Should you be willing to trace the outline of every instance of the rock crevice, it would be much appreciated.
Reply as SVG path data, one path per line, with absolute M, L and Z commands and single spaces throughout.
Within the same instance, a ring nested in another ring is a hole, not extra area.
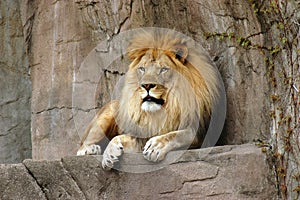
M 60 160 L 44 161 L 25 160 L 22 164 L 12 165 L 0 165 L 0 199 L 41 199 L 137 199 L 229 199 L 233 200 L 250 199 L 276 199 L 275 185 L 270 181 L 269 176 L 271 172 L 267 164 L 265 155 L 256 146 L 249 144 L 244 145 L 216 147 L 197 150 L 179 151 L 170 152 L 167 156 L 165 161 L 158 164 L 154 164 L 144 160 L 142 154 L 124 154 L 119 167 L 120 171 L 115 170 L 109 171 L 104 171 L 101 166 L 102 156 L 65 157 Z M 140 173 L 133 171 L 128 172 L 128 169 L 148 169 L 148 172 Z M 151 170 L 161 164 L 161 169 Z

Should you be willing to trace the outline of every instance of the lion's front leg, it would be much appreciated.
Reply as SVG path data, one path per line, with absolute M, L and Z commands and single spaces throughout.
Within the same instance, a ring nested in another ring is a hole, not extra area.
M 115 163 L 119 161 L 119 157 L 125 152 L 139 152 L 142 150 L 143 144 L 142 139 L 138 139 L 128 135 L 118 135 L 111 140 L 105 150 L 103 154 L 102 166 L 104 170 L 109 170 L 113 167 Z
M 150 161 L 157 162 L 163 160 L 168 152 L 172 150 L 184 147 L 189 147 L 190 145 L 199 143 L 195 131 L 194 131 L 190 129 L 187 129 L 183 130 L 175 131 L 162 135 L 156 136 L 148 140 L 144 148 L 143 153 L 144 158 Z
M 117 111 L 118 105 L 118 101 L 112 101 L 105 105 L 97 114 L 86 129 L 81 142 L 81 145 L 78 151 L 77 150 L 77 155 L 97 155 L 101 154 L 101 148 L 97 143 L 106 137 L 110 139 L 114 137 L 114 136 L 118 134 L 117 126 L 115 122 L 115 116 Z

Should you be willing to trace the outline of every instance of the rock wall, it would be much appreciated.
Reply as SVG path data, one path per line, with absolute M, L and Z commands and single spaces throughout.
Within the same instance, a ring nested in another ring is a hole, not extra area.
M 208 40 L 202 35 L 206 33 L 223 32 L 228 31 L 233 32 L 260 45 L 264 41 L 259 22 L 251 10 L 251 5 L 246 1 L 163 1 L 139 1 L 135 0 L 121 1 L 61 1 L 50 2 L 46 0 L 40 1 L 25 1 L 22 5 L 24 24 L 31 25 L 26 30 L 26 36 L 30 38 L 29 53 L 29 60 L 31 64 L 32 94 L 32 138 L 33 150 L 32 154 L 34 159 L 55 159 L 67 155 L 74 155 L 78 146 L 81 135 L 87 124 L 95 114 L 95 110 L 111 99 L 107 93 L 113 88 L 119 78 L 126 72 L 126 68 L 117 64 L 129 62 L 126 58 L 122 57 L 108 68 L 98 63 L 87 61 L 87 65 L 98 68 L 99 74 L 93 71 L 87 72 L 91 77 L 78 83 L 77 74 L 81 69 L 81 64 L 91 51 L 109 55 L 114 47 L 113 39 L 121 32 L 135 28 L 150 26 L 163 27 L 177 30 L 193 38 L 202 45 L 214 61 L 222 74 L 226 88 L 228 103 L 227 119 L 221 144 L 240 144 L 250 142 L 258 138 L 262 139 L 269 138 L 267 117 L 268 105 L 265 95 L 268 91 L 268 87 L 263 60 L 258 51 L 245 49 L 233 43 L 227 43 L 216 40 Z M 102 49 L 95 48 L 101 41 L 104 45 Z M 73 93 L 76 87 L 81 88 L 81 93 Z
M 77 134 L 73 120 L 72 103 L 72 83 L 76 68 L 78 68 L 86 55 L 94 48 L 95 44 L 91 38 L 91 34 L 86 24 L 82 22 L 77 5 L 72 1 L 56 1 L 54 2 L 45 0 L 43 1 L 24 1 L 22 4 L 22 11 L 25 27 L 28 27 L 25 31 L 28 38 L 30 38 L 29 51 L 29 60 L 31 64 L 32 96 L 31 116 L 32 134 L 32 156 L 36 159 L 52 159 L 59 158 L 66 155 L 74 155 L 76 151 L 80 139 Z
M 99 165 L 101 161 L 101 156 L 66 157 L 60 160 L 46 161 L 25 160 L 22 164 L 8 165 L 0 165 L 0 199 L 72 199 L 168 199 L 204 199 L 215 200 L 224 199 L 237 200 L 248 199 L 246 200 L 276 199 L 276 195 L 275 186 L 269 178 L 270 171 L 266 161 L 266 157 L 258 148 L 253 145 L 241 145 L 239 146 L 229 146 L 209 148 L 200 150 L 192 150 L 184 152 L 173 152 L 168 155 L 167 159 L 177 155 L 183 153 L 180 159 L 165 167 L 159 170 L 146 173 L 128 173 L 120 171 L 103 171 Z M 125 154 L 122 161 L 121 166 L 144 168 L 153 166 L 148 161 L 144 160 L 141 154 Z
M 30 109 L 31 105 L 31 86 L 29 64 L 26 52 L 26 46 L 24 42 L 23 28 L 22 24 L 19 1 L 14 0 L 0 1 L 0 83 L 0 163 L 17 163 L 27 158 L 31 158 L 31 113 Z
M 67 155 L 75 155 L 81 135 L 87 124 L 94 115 L 96 110 L 111 98 L 110 94 L 118 80 L 126 71 L 127 58 L 121 57 L 108 66 L 102 64 L 119 44 L 114 42 L 114 38 L 128 30 L 140 27 L 163 27 L 177 30 L 191 37 L 201 43 L 221 72 L 226 88 L 228 106 L 227 118 L 220 144 L 239 144 L 251 142 L 255 139 L 261 139 L 264 147 L 270 147 L 269 154 L 274 160 L 273 165 L 277 174 L 282 195 L 286 199 L 299 197 L 299 108 L 299 62 L 299 32 L 300 6 L 297 1 L 253 1 L 223 0 L 219 1 L 175 0 L 146 1 L 142 0 L 117 0 L 113 1 L 95 0 L 58 1 L 36 0 L 2 0 L 0 4 L 0 125 L 0 163 L 18 163 L 26 158 L 43 159 L 58 159 Z M 94 56 L 102 55 L 102 61 L 89 60 L 92 51 Z M 5 167 L 22 171 L 18 164 Z M 82 72 L 86 73 L 83 79 L 78 78 L 78 74 Z M 84 66 L 92 66 L 95 70 L 84 70 Z M 271 137 L 271 145 L 267 144 Z M 36 193 L 37 197 L 44 194 Z

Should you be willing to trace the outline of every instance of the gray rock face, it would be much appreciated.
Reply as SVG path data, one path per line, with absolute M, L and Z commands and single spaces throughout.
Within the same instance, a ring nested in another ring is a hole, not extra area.
M 31 83 L 29 75 L 29 65 L 24 42 L 22 23 L 20 13 L 19 1 L 11 1 L 1 1 L 0 6 L 0 42 L 1 40 L 0 49 L 0 128 L 0 163 L 15 163 L 20 162 L 24 159 L 31 158 L 31 140 L 30 125 L 31 113 L 30 109 L 31 91 Z
M 265 95 L 268 91 L 263 60 L 258 51 L 244 49 L 229 42 L 221 42 L 217 39 L 206 40 L 202 33 L 227 32 L 233 32 L 240 37 L 248 37 L 254 43 L 261 44 L 265 41 L 260 29 L 260 23 L 251 10 L 251 5 L 246 1 L 171 1 L 152 1 L 141 3 L 137 1 L 120 1 L 113 5 L 109 2 L 87 1 L 78 1 L 74 2 L 60 1 L 51 2 L 46 0 L 40 1 L 23 1 L 21 8 L 26 38 L 30 38 L 29 50 L 30 48 L 29 60 L 31 64 L 32 96 L 32 155 L 34 159 L 57 159 L 63 156 L 76 154 L 81 135 L 98 108 L 111 99 L 110 94 L 119 79 L 127 70 L 128 59 L 121 57 L 108 66 L 104 66 L 99 60 L 88 60 L 91 51 L 96 55 L 101 55 L 103 59 L 111 59 L 108 55 L 118 47 L 119 43 L 114 43 L 112 39 L 121 32 L 135 28 L 152 26 L 163 27 L 177 30 L 193 38 L 202 45 L 214 61 L 222 74 L 226 88 L 228 104 L 228 111 L 223 137 L 220 143 L 229 144 L 238 144 L 250 142 L 257 138 L 268 138 L 269 127 L 267 122 L 268 104 L 263 101 L 268 101 Z M 84 71 L 81 66 L 88 66 L 96 69 L 87 71 L 85 79 L 78 79 L 78 73 Z M 103 46 L 95 48 L 101 41 Z
M 23 22 L 26 29 L 24 31 L 26 36 L 30 38 L 29 53 L 29 61 L 32 65 L 31 69 L 32 91 L 31 121 L 32 129 L 32 157 L 35 159 L 57 159 L 66 155 L 74 155 L 78 147 L 80 139 L 77 133 L 73 118 L 73 112 L 80 112 L 82 108 L 72 108 L 72 83 L 77 70 L 86 55 L 91 51 L 95 44 L 91 39 L 91 33 L 85 23 L 81 19 L 79 11 L 76 4 L 72 1 L 58 1 L 52 2 L 45 0 L 41 1 L 22 1 L 21 10 Z M 84 116 L 86 112 L 82 111 Z
M 264 57 L 255 48 L 247 49 L 229 39 L 224 41 L 222 37 L 214 37 L 208 40 L 204 37 L 205 33 L 233 33 L 238 38 L 247 38 L 253 44 L 269 47 L 284 43 L 277 23 L 267 13 L 256 15 L 252 7 L 258 6 L 256 1 L 240 1 L 180 0 L 140 1 L 136 0 L 112 1 L 78 0 L 74 1 L 22 0 L 1 0 L 0 5 L 0 156 L 0 163 L 17 163 L 27 158 L 56 160 L 67 155 L 75 155 L 81 135 L 98 108 L 111 98 L 110 94 L 119 78 L 123 76 L 127 69 L 128 60 L 122 57 L 114 61 L 109 67 L 102 65 L 110 57 L 106 56 L 120 45 L 112 40 L 122 32 L 141 27 L 163 27 L 177 30 L 191 37 L 203 46 L 219 69 L 225 83 L 228 105 L 227 118 L 221 143 L 226 144 L 240 144 L 250 142 L 254 139 L 270 139 L 270 120 L 268 116 L 274 111 L 275 119 L 271 128 L 273 144 L 278 149 L 286 149 L 283 133 L 290 133 L 289 129 L 281 128 L 279 133 L 276 127 L 283 114 L 291 114 L 295 123 L 295 129 L 290 139 L 293 154 L 284 154 L 283 160 L 277 162 L 288 168 L 279 184 L 288 186 L 286 192 L 293 193 L 296 199 L 299 181 L 293 178 L 297 175 L 299 151 L 297 144 L 298 138 L 298 109 L 299 98 L 295 98 L 299 92 L 299 77 L 292 77 L 298 69 L 299 57 L 297 52 L 284 50 L 275 58 L 275 74 L 277 88 L 270 90 Z M 291 16 L 291 34 L 295 33 L 294 47 L 299 50 L 298 40 L 299 4 L 295 1 L 289 1 L 286 14 L 281 20 L 288 20 L 287 16 Z M 292 56 L 297 56 L 294 61 L 294 67 L 286 70 L 294 80 L 289 87 L 285 86 L 287 80 L 282 79 L 281 71 L 282 63 L 290 63 L 287 56 L 290 52 Z M 65 189 L 70 196 L 62 196 L 68 198 L 85 196 L 90 198 L 87 193 L 69 189 Z M 87 181 L 82 184 L 75 181 L 79 188 L 106 190 L 105 186 L 90 186 Z M 271 103 L 268 98 L 275 94 L 285 94 L 289 99 Z M 93 157 L 81 158 L 97 169 Z M 16 165 L 15 170 L 11 170 L 8 174 L 18 173 L 24 169 L 21 165 Z M 96 56 L 102 55 L 101 61 L 89 60 L 92 51 Z M 184 185 L 193 188 L 197 181 L 187 181 Z M 76 166 L 81 164 L 66 157 L 64 161 L 69 161 Z M 215 168 L 197 161 L 198 165 L 204 168 Z M 86 73 L 85 79 L 79 79 L 78 72 Z M 95 70 L 84 70 L 81 66 L 92 66 Z M 63 174 L 63 168 L 69 167 L 64 165 L 56 168 Z M 264 1 L 260 6 L 264 7 L 273 2 Z M 125 163 L 122 167 L 133 168 L 137 167 Z M 68 177 L 68 183 L 75 187 L 75 183 Z M 286 113 L 282 113 L 281 106 L 288 108 Z M 209 177 L 214 176 L 216 171 L 211 170 Z M 5 192 L 14 186 L 4 183 L 8 187 Z M 255 192 L 246 191 L 242 194 L 254 194 Z M 161 192 L 167 197 L 169 190 Z M 1 175 L 6 178 L 6 182 L 11 176 Z M 60 193 L 51 197 L 60 198 Z M 43 176 L 36 180 L 43 182 Z M 40 190 L 35 193 L 40 198 Z M 273 107 L 269 113 L 270 102 Z M 287 38 L 294 38 L 289 33 Z M 32 184 L 33 192 L 36 185 Z M 29 167 L 31 161 L 26 161 Z M 49 194 L 43 190 L 43 195 Z M 102 47 L 96 46 L 101 42 Z M 212 194 L 209 198 L 216 198 Z M 217 174 L 222 172 L 218 169 Z M 284 193 L 286 188 L 282 187 Z
M 72 177 L 65 169 L 62 162 L 58 161 L 39 161 L 25 160 L 23 164 L 25 165 L 28 170 L 33 176 L 36 181 L 43 191 L 47 199 L 85 199 L 83 194 Z
M 10 164 L 12 165 L 6 164 L 1 164 L 0 167 L 0 179 L 1 183 L 0 190 L 0 199 L 42 199 L 40 200 L 46 199 L 45 195 L 44 194 L 34 178 L 32 176 L 30 173 L 23 164 Z
M 242 145 L 238 146 L 231 146 L 217 147 L 198 150 L 181 151 L 171 152 L 167 157 L 167 161 L 181 154 L 180 158 L 161 169 L 145 173 L 133 173 L 118 171 L 103 171 L 100 165 L 102 157 L 98 156 L 66 157 L 61 160 L 49 161 L 41 161 L 25 160 L 23 164 L 13 165 L 0 165 L 0 192 L 0 199 L 6 199 L 5 197 L 12 199 L 125 199 L 217 199 L 230 199 L 234 200 L 249 199 L 247 200 L 275 199 L 276 195 L 275 188 L 271 181 L 268 177 L 270 173 L 265 156 L 258 148 L 253 145 Z M 125 154 L 120 165 L 124 171 L 124 167 L 139 168 L 152 167 L 158 165 L 150 163 L 142 158 L 142 154 Z

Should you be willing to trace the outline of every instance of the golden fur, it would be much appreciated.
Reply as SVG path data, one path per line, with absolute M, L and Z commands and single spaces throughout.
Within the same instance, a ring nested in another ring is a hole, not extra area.
M 110 169 L 124 151 L 140 151 L 144 148 L 144 157 L 149 160 L 154 161 L 162 160 L 169 151 L 173 149 L 189 146 L 200 146 L 205 133 L 205 129 L 215 101 L 218 97 L 218 87 L 219 81 L 216 69 L 204 55 L 195 48 L 193 43 L 175 32 L 156 30 L 151 32 L 145 32 L 137 33 L 130 43 L 128 50 L 128 56 L 132 61 L 126 74 L 125 81 L 120 100 L 111 102 L 100 111 L 87 129 L 81 147 L 78 152 L 78 155 L 95 153 L 94 147 L 98 148 L 95 144 L 105 137 L 105 135 L 112 139 L 104 153 L 102 164 L 104 168 Z M 100 153 L 97 149 L 96 153 Z

